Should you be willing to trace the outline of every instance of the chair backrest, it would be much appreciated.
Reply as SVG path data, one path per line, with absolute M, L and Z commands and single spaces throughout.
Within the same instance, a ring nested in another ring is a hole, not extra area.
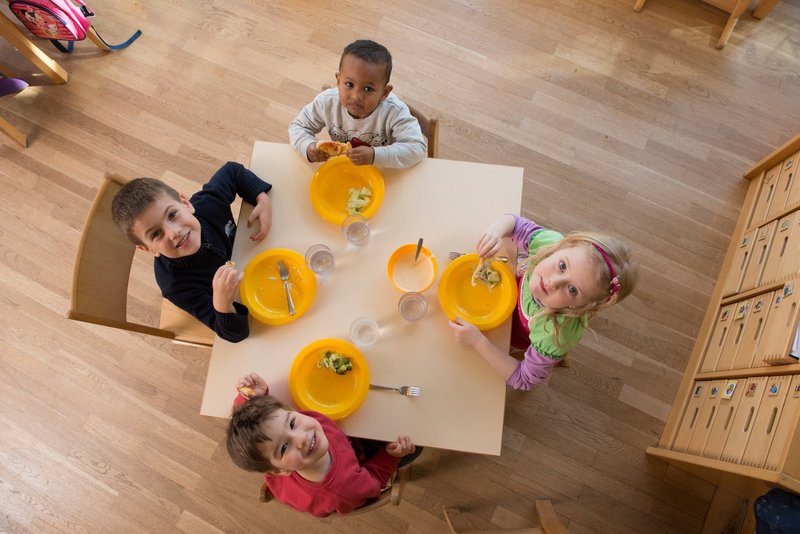
M 497 534 L 501 533 L 510 534 L 569 534 L 568 530 L 562 524 L 554 510 L 552 504 L 549 500 L 535 500 L 535 507 L 539 520 L 540 526 L 518 529 L 500 529 L 484 530 L 466 529 L 462 530 L 457 528 L 459 523 L 463 523 L 461 511 L 457 508 L 443 506 L 443 512 L 445 520 L 452 534 L 476 534 L 480 533 L 491 534 Z
M 438 117 L 427 117 L 414 107 L 406 102 L 409 108 L 410 114 L 417 119 L 423 134 L 426 137 L 428 146 L 427 157 L 434 158 L 438 157 L 439 134 L 438 127 Z M 322 92 L 332 87 L 325 83 L 322 87 Z
M 411 105 L 407 104 L 410 112 L 419 122 L 422 133 L 427 138 L 428 144 L 428 152 L 427 154 L 429 158 L 437 158 L 438 156 L 439 135 L 438 128 L 438 117 L 427 117 Z
M 211 335 L 210 342 L 203 342 L 195 334 L 189 339 L 182 340 L 179 330 L 160 328 L 129 321 L 127 311 L 128 284 L 136 247 L 122 235 L 111 218 L 111 203 L 114 196 L 128 180 L 120 176 L 108 173 L 101 184 L 86 219 L 79 243 L 73 270 L 73 277 L 69 311 L 67 318 L 190 343 L 210 346 L 213 342 L 213 332 L 184 312 L 177 310 L 192 321 L 188 322 L 193 328 L 204 327 Z M 172 324 L 178 326 L 180 322 L 174 319 Z
M 381 492 L 380 496 L 368 501 L 360 507 L 350 512 L 344 517 L 349 517 L 370 512 L 385 505 L 390 504 L 397 507 L 402 499 L 402 494 L 410 475 L 410 465 L 396 471 L 392 476 L 389 483 Z M 260 487 L 259 501 L 265 503 L 270 502 L 275 499 L 265 481 Z M 334 515 L 330 517 L 340 517 Z

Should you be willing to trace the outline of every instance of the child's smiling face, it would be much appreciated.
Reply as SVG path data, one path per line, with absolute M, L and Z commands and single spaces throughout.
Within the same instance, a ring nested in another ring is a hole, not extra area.
M 602 297 L 602 291 L 598 282 L 598 276 L 593 263 L 588 255 L 594 252 L 587 247 L 571 247 L 556 251 L 536 265 L 530 275 L 529 288 L 535 299 L 547 307 L 554 308 L 579 308 Z
M 270 441 L 261 442 L 259 449 L 265 458 L 277 469 L 283 471 L 312 471 L 319 468 L 320 464 L 325 463 L 328 452 L 328 441 L 320 423 L 316 419 L 298 412 L 279 409 L 262 423 L 262 430 L 265 435 L 270 437 Z
M 386 75 L 386 65 L 382 64 L 369 63 L 353 55 L 347 54 L 342 59 L 340 68 L 336 75 L 337 85 L 339 92 L 340 104 L 345 107 L 351 116 L 358 119 L 367 117 L 376 109 L 379 103 L 387 97 L 392 90 L 392 86 L 387 84 Z
M 156 256 L 162 255 L 169 258 L 178 258 L 192 255 L 199 250 L 201 243 L 201 230 L 199 221 L 194 215 L 194 209 L 190 202 L 183 196 L 178 201 L 164 192 L 152 202 L 134 221 L 131 230 L 141 243 L 137 248 L 151 253 Z

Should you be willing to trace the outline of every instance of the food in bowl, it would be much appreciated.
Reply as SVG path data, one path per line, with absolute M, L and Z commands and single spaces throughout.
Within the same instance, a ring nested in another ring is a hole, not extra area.
M 320 359 L 317 363 L 317 367 L 330 369 L 340 375 L 344 375 L 353 368 L 351 359 L 343 354 L 332 350 L 326 350 Z
M 388 274 L 391 281 L 398 290 L 405 292 L 421 292 L 432 286 L 437 274 L 437 264 L 435 258 L 425 246 L 421 248 L 419 257 L 415 261 L 416 244 L 410 244 L 399 247 L 390 257 L 388 265 Z
M 347 211 L 348 215 L 361 214 L 371 201 L 372 193 L 371 189 L 367 187 L 360 188 L 351 188 L 349 191 L 349 197 L 347 203 Z

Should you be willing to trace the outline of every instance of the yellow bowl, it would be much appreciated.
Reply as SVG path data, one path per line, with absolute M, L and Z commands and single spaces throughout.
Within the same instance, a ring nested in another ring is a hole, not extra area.
M 302 349 L 293 361 L 289 374 L 289 384 L 290 392 L 296 406 L 301 409 L 317 411 L 335 420 L 343 418 L 353 413 L 363 402 L 369 389 L 370 376 L 368 364 L 361 352 L 355 346 L 343 340 L 330 338 L 313 342 Z M 353 368 L 342 376 L 330 369 L 317 367 L 317 363 L 323 356 L 325 350 L 333 350 L 350 358 Z
M 305 313 L 311 305 L 316 292 L 316 276 L 306 265 L 303 257 L 298 252 L 287 249 L 270 249 L 259 254 L 250 261 L 244 270 L 244 277 L 240 287 L 240 296 L 242 301 L 248 308 L 250 313 L 254 318 L 267 325 L 281 325 L 295 321 Z M 284 260 L 289 270 L 290 293 L 295 307 L 295 315 L 289 315 L 288 306 L 283 283 L 280 278 L 277 265 L 279 260 Z
M 387 274 L 394 287 L 403 292 L 421 292 L 431 287 L 437 276 L 438 268 L 436 260 L 429 249 L 423 246 L 420 251 L 419 259 L 414 263 L 414 256 L 417 244 L 409 244 L 402 246 L 395 250 L 388 260 L 387 269 Z
M 451 319 L 458 316 L 474 324 L 481 330 L 487 330 L 499 326 L 506 320 L 516 307 L 518 290 L 514 274 L 507 265 L 499 261 L 492 262 L 491 267 L 501 275 L 501 281 L 494 288 L 490 288 L 480 281 L 473 287 L 471 281 L 473 273 L 479 262 L 478 254 L 472 253 L 460 257 L 454 260 L 444 269 L 439 285 L 439 300 L 444 313 Z
M 330 159 L 318 168 L 311 181 L 310 190 L 310 197 L 312 205 L 317 213 L 326 221 L 336 224 L 341 224 L 348 215 L 347 204 L 351 189 L 367 187 L 372 191 L 371 203 L 360 214 L 369 219 L 377 211 L 381 204 L 385 193 L 384 181 L 382 175 L 378 169 L 371 165 L 354 165 L 347 156 L 342 155 Z

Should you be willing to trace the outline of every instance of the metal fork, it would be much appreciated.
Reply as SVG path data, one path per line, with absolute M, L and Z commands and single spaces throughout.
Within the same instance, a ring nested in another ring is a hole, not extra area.
M 421 395 L 421 390 L 419 387 L 409 386 L 405 385 L 398 388 L 372 384 L 369 385 L 370 389 L 377 390 L 383 390 L 394 391 L 406 396 L 412 397 L 416 397 Z
M 287 266 L 283 260 L 279 260 L 277 265 L 280 277 L 283 282 L 284 287 L 287 301 L 288 305 L 288 311 L 290 316 L 293 316 L 295 313 L 295 309 L 290 292 L 289 284 L 288 280 L 289 276 L 289 272 Z
M 454 260 L 461 256 L 465 255 L 465 253 L 461 252 L 449 252 L 448 256 L 450 260 Z M 508 262 L 508 257 L 506 256 L 496 256 L 492 258 L 489 258 L 493 261 L 497 261 Z

